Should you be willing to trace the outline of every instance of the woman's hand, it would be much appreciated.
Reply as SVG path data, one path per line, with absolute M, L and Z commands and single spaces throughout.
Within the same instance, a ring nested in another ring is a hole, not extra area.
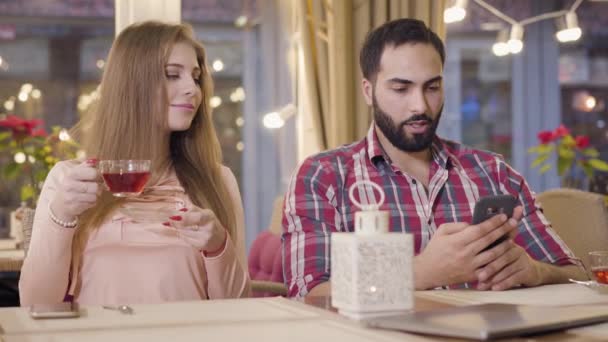
M 69 170 L 65 176 L 59 182 L 55 197 L 50 200 L 50 209 L 55 216 L 60 219 L 69 222 L 73 221 L 86 210 L 94 206 L 102 190 L 98 182 L 99 176 L 96 167 L 97 159 L 92 158 Z
M 182 209 L 180 214 L 169 217 L 169 221 L 162 223 L 166 226 L 175 228 L 182 239 L 187 242 L 200 251 L 204 252 L 206 256 L 212 256 L 219 255 L 222 251 L 228 237 L 228 233 L 212 211 L 208 209 L 202 209 L 195 206 L 190 209 Z

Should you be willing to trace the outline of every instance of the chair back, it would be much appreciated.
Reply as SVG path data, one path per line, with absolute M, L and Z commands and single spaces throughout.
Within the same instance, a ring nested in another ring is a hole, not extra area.
M 268 230 L 272 233 L 281 236 L 282 232 L 282 224 L 283 212 L 284 200 L 283 196 L 279 196 L 275 198 L 273 205 L 273 210 Z
M 264 296 L 285 296 L 288 292 L 283 282 L 281 244 L 283 206 L 283 197 L 281 196 L 274 200 L 272 216 L 267 230 L 260 233 L 251 245 L 248 261 L 249 271 L 252 282 L 253 295 L 257 297 Z
M 541 193 L 537 197 L 543 209 L 544 214 L 551 223 L 553 228 L 575 255 L 582 260 L 588 270 L 590 269 L 588 252 L 595 250 L 608 250 L 608 209 L 603 195 L 572 189 L 555 189 Z

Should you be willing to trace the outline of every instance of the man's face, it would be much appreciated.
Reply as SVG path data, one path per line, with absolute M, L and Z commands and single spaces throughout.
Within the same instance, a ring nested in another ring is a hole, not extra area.
M 406 152 L 415 152 L 424 150 L 430 146 L 440 119 L 443 105 L 442 68 L 441 57 L 432 45 L 421 43 L 412 44 L 408 43 L 398 47 L 390 46 L 385 47 L 380 62 L 380 68 L 373 83 L 369 80 L 363 79 L 363 91 L 367 104 L 372 106 L 374 113 L 374 119 L 379 130 L 394 147 Z

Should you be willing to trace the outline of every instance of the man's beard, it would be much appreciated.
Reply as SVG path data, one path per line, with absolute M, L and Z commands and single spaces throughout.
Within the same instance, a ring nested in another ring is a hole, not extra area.
M 400 150 L 406 152 L 420 152 L 430 147 L 434 139 L 436 130 L 442 114 L 443 106 L 441 108 L 435 120 L 425 114 L 417 114 L 397 125 L 390 116 L 379 107 L 376 100 L 375 93 L 372 97 L 375 124 L 389 141 L 393 145 Z M 409 138 L 403 126 L 416 121 L 426 121 L 429 127 L 424 133 L 414 134 Z

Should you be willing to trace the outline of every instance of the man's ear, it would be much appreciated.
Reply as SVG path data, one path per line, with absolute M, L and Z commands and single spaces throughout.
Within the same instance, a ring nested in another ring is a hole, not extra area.
M 365 78 L 362 79 L 361 87 L 362 93 L 364 97 L 365 101 L 368 106 L 372 106 L 373 102 L 372 100 L 373 98 L 373 83 L 368 80 Z

